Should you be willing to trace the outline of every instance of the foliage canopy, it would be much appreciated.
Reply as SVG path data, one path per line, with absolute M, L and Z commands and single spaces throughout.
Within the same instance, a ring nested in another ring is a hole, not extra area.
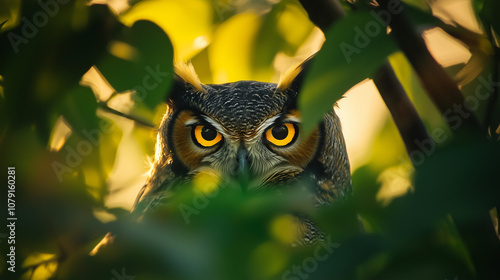
M 309 69 L 299 102 L 305 131 L 310 131 L 321 117 L 349 89 L 367 78 L 373 78 L 377 70 L 388 60 L 419 113 L 433 141 L 420 141 L 420 150 L 407 155 L 393 121 L 389 117 L 379 130 L 363 163 L 353 171 L 354 197 L 328 207 L 317 209 L 305 204 L 301 190 L 253 195 L 225 190 L 206 192 L 190 185 L 174 196 L 169 204 L 141 223 L 129 220 L 125 207 L 109 207 L 108 200 L 130 186 L 115 186 L 120 176 L 132 181 L 148 170 L 143 159 L 153 155 L 155 127 L 161 118 L 172 82 L 174 60 L 192 61 L 203 83 L 220 83 L 241 80 L 277 81 L 280 72 L 296 63 L 294 56 L 304 57 L 312 53 L 319 33 L 298 1 L 150 0 L 97 4 L 82 0 L 22 1 L 0 1 L 0 125 L 0 167 L 6 179 L 8 167 L 15 167 L 15 274 L 8 270 L 10 246 L 0 229 L 0 271 L 2 279 L 301 279 L 498 279 L 500 275 L 495 263 L 500 257 L 499 246 L 492 220 L 497 222 L 500 191 L 496 170 L 500 164 L 499 137 L 500 105 L 498 97 L 500 20 L 495 14 L 500 8 L 497 0 L 471 0 L 471 7 L 481 33 L 471 31 L 454 22 L 447 22 L 433 15 L 426 0 L 407 0 L 402 3 L 405 16 L 415 30 L 441 29 L 465 46 L 471 55 L 468 62 L 446 67 L 448 74 L 458 78 L 466 102 L 443 112 L 437 110 L 426 95 L 425 81 L 412 68 L 412 56 L 404 51 L 397 37 L 387 33 L 375 6 L 362 1 L 342 3 L 346 16 L 333 24 L 325 34 L 325 42 Z M 325 234 L 325 242 L 303 247 L 290 247 L 288 213 L 304 212 L 319 222 Z M 107 231 L 113 231 L 127 241 L 94 257 L 87 255 Z M 463 126 L 474 114 L 477 118 L 480 132 Z M 185 205 L 193 209 L 188 218 L 180 209 Z M 441 92 L 440 97 L 446 99 L 450 92 Z M 130 168 L 119 167 L 125 161 Z

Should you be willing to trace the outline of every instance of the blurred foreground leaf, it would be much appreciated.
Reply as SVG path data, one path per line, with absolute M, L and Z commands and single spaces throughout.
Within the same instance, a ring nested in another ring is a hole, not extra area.
M 135 90 L 134 100 L 144 103 L 150 110 L 163 101 L 172 83 L 173 77 L 173 69 L 172 65 L 173 57 L 173 51 L 172 46 L 168 37 L 159 26 L 149 21 L 138 21 L 130 28 L 124 27 L 121 33 L 116 40 L 112 41 L 108 47 L 108 53 L 101 62 L 96 65 L 111 85 L 114 88 L 119 92 L 130 90 Z
M 113 35 L 119 23 L 116 18 L 109 10 L 107 6 L 99 5 L 87 6 L 72 2 L 58 6 L 59 11 L 49 18 L 38 4 L 27 2 L 22 15 L 24 19 L 23 23 L 7 32 L 0 33 L 0 75 L 4 78 L 5 114 L 11 129 L 16 129 L 21 126 L 36 124 L 38 134 L 48 142 L 52 121 L 49 117 L 51 111 L 57 103 L 58 99 L 69 93 L 78 83 L 82 76 L 99 58 L 102 54 L 108 41 Z M 44 25 L 33 25 L 34 17 L 42 13 L 47 19 Z

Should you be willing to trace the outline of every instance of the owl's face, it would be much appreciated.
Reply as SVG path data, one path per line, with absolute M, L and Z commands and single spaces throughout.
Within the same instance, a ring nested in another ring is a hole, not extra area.
M 181 86 L 172 99 L 174 111 L 168 122 L 165 136 L 174 156 L 173 160 L 178 162 L 190 175 L 202 172 L 211 172 L 217 174 L 224 180 L 238 179 L 239 176 L 247 176 L 251 179 L 249 189 L 262 187 L 269 183 L 284 182 L 291 180 L 304 170 L 314 157 L 318 147 L 320 136 L 317 129 L 308 138 L 301 135 L 300 115 L 296 108 L 297 93 L 292 90 L 281 91 L 276 84 L 251 81 L 241 81 L 233 83 L 217 85 L 204 85 L 198 90 L 190 85 Z
M 303 69 L 309 60 L 305 61 L 302 65 L 287 73 L 278 84 L 249 81 L 245 81 L 216 85 L 205 85 L 200 82 L 192 66 L 182 65 L 176 69 L 176 83 L 170 94 L 169 109 L 165 115 L 159 128 L 156 145 L 156 154 L 150 175 L 139 193 L 132 212 L 139 216 L 160 204 L 162 200 L 168 198 L 176 186 L 184 186 L 183 181 L 204 178 L 203 174 L 215 175 L 218 179 L 218 185 L 238 186 L 246 190 L 259 190 L 291 183 L 301 176 L 313 192 L 316 203 L 321 204 L 328 203 L 346 197 L 352 190 L 349 163 L 339 120 L 333 109 L 325 115 L 322 121 L 310 135 L 303 135 L 301 131 L 301 117 L 296 105 L 303 78 Z

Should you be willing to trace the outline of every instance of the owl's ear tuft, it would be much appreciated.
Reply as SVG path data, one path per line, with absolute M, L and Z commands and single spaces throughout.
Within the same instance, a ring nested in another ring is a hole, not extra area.
M 281 92 L 285 92 L 286 90 L 291 89 L 299 92 L 302 86 L 306 73 L 311 61 L 315 54 L 313 54 L 300 64 L 294 68 L 289 69 L 284 75 L 282 75 L 278 84 L 277 91 Z
M 203 85 L 199 79 L 192 64 L 192 63 L 175 62 L 174 65 L 176 79 L 178 83 L 183 83 L 184 85 L 188 85 L 194 89 L 196 91 L 203 93 L 207 93 L 206 89 L 202 87 L 204 86 Z

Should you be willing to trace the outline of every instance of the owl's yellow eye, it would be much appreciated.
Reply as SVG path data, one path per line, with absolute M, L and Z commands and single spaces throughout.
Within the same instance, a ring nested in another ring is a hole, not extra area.
M 282 124 L 278 124 L 267 130 L 265 135 L 267 140 L 274 145 L 282 147 L 287 145 L 293 142 L 296 138 L 296 127 L 294 124 L 290 123 L 284 123 Z
M 193 131 L 194 138 L 195 142 L 202 146 L 203 147 L 211 147 L 218 143 L 222 140 L 222 135 L 212 127 L 203 125 L 196 125 Z

